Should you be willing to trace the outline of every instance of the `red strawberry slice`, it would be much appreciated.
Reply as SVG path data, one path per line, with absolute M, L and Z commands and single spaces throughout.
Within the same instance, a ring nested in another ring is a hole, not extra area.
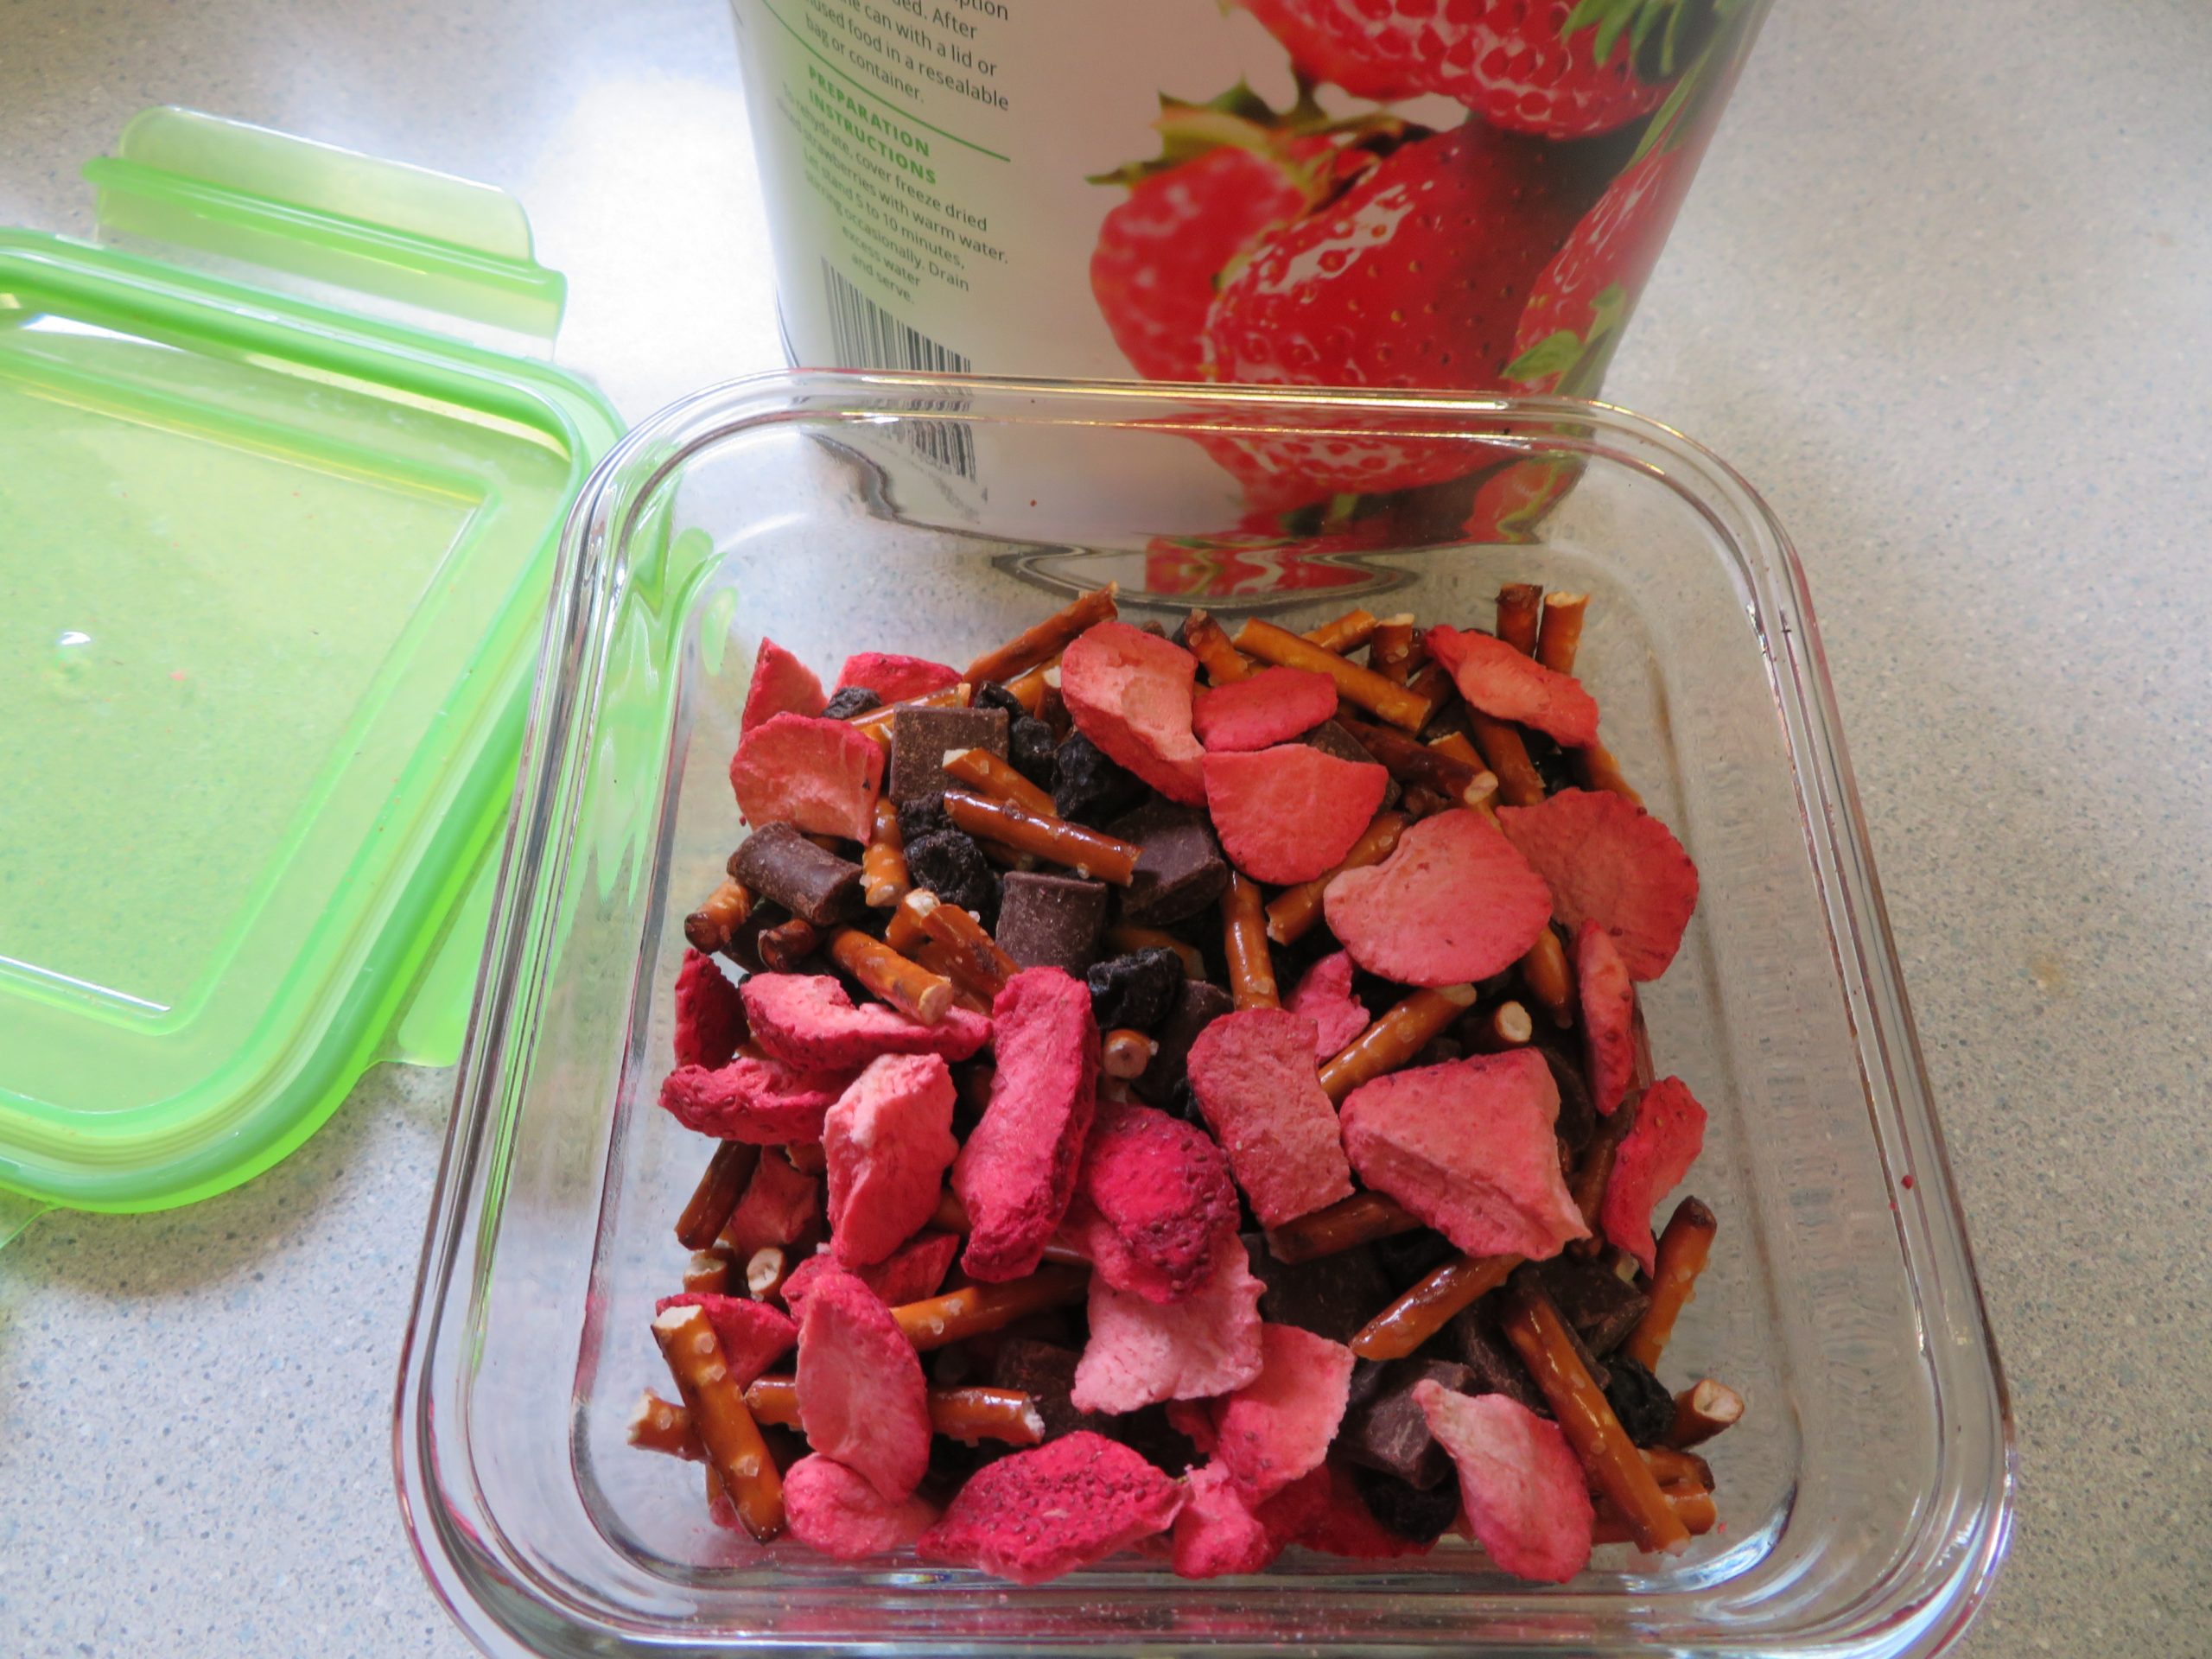
M 741 1389 L 752 1382 L 795 1344 L 798 1329 L 791 1319 L 768 1305 L 745 1298 L 708 1293 L 685 1293 L 661 1298 L 654 1304 L 656 1316 L 672 1308 L 696 1306 L 703 1309 L 718 1338 L 725 1359 Z
M 935 1231 L 919 1234 L 881 1262 L 851 1270 L 887 1306 L 894 1307 L 937 1294 L 963 1243 L 958 1234 Z M 780 1293 L 794 1319 L 803 1318 L 804 1300 L 815 1281 L 838 1266 L 832 1254 L 823 1252 L 808 1256 L 786 1277 Z
M 912 1544 L 938 1517 L 938 1510 L 925 1500 L 911 1497 L 897 1502 L 887 1501 L 868 1480 L 835 1459 L 817 1453 L 800 1459 L 783 1476 L 783 1493 L 791 1534 L 802 1543 L 835 1560 L 851 1562 L 891 1553 Z
M 708 955 L 687 948 L 676 984 L 674 1050 L 678 1065 L 716 1068 L 727 1064 L 748 1032 L 739 989 Z
M 839 674 L 838 690 L 861 688 L 874 692 L 884 704 L 893 703 L 928 695 L 959 683 L 960 671 L 948 665 L 910 656 L 869 652 L 849 656 Z
M 1209 753 L 1202 762 L 1207 806 L 1224 854 L 1236 868 L 1256 880 L 1284 886 L 1312 880 L 1335 868 L 1372 821 L 1389 785 L 1389 772 L 1380 765 L 1345 760 L 1310 746 L 1294 742 L 1253 753 Z
M 1532 807 L 1498 809 L 1499 826 L 1550 889 L 1559 919 L 1572 930 L 1593 921 L 1610 933 L 1632 978 L 1645 982 L 1662 976 L 1676 952 L 1695 905 L 1699 885 L 1696 868 L 1668 827 L 1644 810 L 1611 792 L 1568 789 Z
M 1430 628 L 1425 637 L 1430 655 L 1450 673 L 1465 701 L 1485 715 L 1527 725 L 1570 747 L 1586 747 L 1597 740 L 1599 706 L 1574 677 L 1549 670 L 1511 645 L 1485 632 L 1464 632 L 1440 623 Z
M 722 1139 L 767 1146 L 821 1140 L 825 1114 L 854 1080 L 852 1069 L 804 1070 L 750 1053 L 713 1070 L 694 1065 L 680 1067 L 663 1081 L 658 1103 L 688 1128 Z
M 1634 1069 L 1634 990 L 1628 970 L 1609 934 L 1594 922 L 1584 922 L 1575 938 L 1575 969 L 1583 1028 L 1586 1079 L 1595 1108 L 1602 1114 L 1610 1114 L 1618 1107 L 1630 1084 Z
M 1342 1127 L 1345 1148 L 1364 1185 L 1386 1193 L 1470 1255 L 1513 1254 L 1541 1261 L 1589 1231 L 1561 1176 L 1554 1127 L 1560 1098 L 1548 1064 L 1535 1050 L 1523 1049 L 1386 1074 L 1354 1090 L 1343 1103 Z
M 1104 1557 L 1171 1527 L 1183 1503 L 1182 1486 L 1130 1448 L 1085 1429 L 990 1463 L 975 1472 L 957 1494 L 941 1520 L 921 1536 L 916 1552 L 925 1561 L 976 1567 L 1021 1584 L 1038 1584 Z
M 932 1430 L 920 1357 L 883 1302 L 857 1276 L 834 1268 L 814 1281 L 798 1327 L 796 1395 L 801 1426 L 812 1448 L 863 1475 L 885 1500 L 896 1503 L 910 1495 L 926 1472 Z
M 780 1152 L 770 1150 L 762 1153 L 743 1194 L 721 1234 L 721 1243 L 741 1262 L 763 1248 L 791 1246 L 816 1228 L 821 1217 L 821 1186 L 817 1179 L 798 1171 Z
M 1193 731 L 1209 752 L 1249 752 L 1287 742 L 1333 716 L 1338 698 L 1333 680 L 1324 673 L 1279 666 L 1267 668 L 1248 679 L 1199 691 L 1194 702 Z
M 743 735 L 730 766 L 730 780 L 741 815 L 753 826 L 786 821 L 800 830 L 865 842 L 869 836 L 885 761 L 884 751 L 864 733 L 843 721 L 782 712 Z
M 1434 1546 L 1410 1540 L 1385 1529 L 1374 1518 L 1348 1470 L 1338 1462 L 1327 1462 L 1260 1506 L 1256 1516 L 1271 1531 L 1319 1552 L 1357 1560 L 1382 1560 L 1427 1554 Z
M 1352 1188 L 1334 1107 L 1319 1081 L 1313 1023 L 1282 1008 L 1253 1008 L 1226 1014 L 1209 1023 L 1191 1047 L 1187 1072 L 1201 1112 L 1226 1150 L 1239 1185 L 1262 1226 L 1276 1226 L 1351 1194 Z
M 1256 1378 L 1263 1363 L 1258 1300 L 1263 1287 L 1249 1268 L 1249 1258 L 1241 1246 L 1219 1251 L 1212 1272 L 1192 1295 L 1179 1302 L 1164 1305 L 1116 1288 L 1098 1274 L 1090 1281 L 1087 1306 L 1089 1336 L 1074 1376 L 1071 1401 L 1080 1412 L 1125 1413 L 1164 1402 L 1204 1398 L 1228 1393 Z
M 937 1026 L 924 1026 L 880 1003 L 855 1007 L 842 985 L 831 976 L 765 973 L 751 975 L 741 988 L 755 1042 L 769 1057 L 802 1071 L 857 1070 L 882 1054 L 935 1054 L 950 1062 L 970 1058 L 991 1038 L 991 1021 L 970 1010 L 954 1007 Z
M 1240 1494 L 1255 1505 L 1320 1465 L 1345 1411 L 1355 1357 L 1351 1348 L 1296 1326 L 1267 1323 L 1261 1330 L 1262 1360 L 1260 1376 L 1216 1403 L 1211 1414 L 1217 1437 L 1215 1458 L 1230 1471 Z
M 1110 621 L 1096 625 L 1066 647 L 1061 664 L 1061 691 L 1076 728 L 1109 758 L 1178 803 L 1187 805 L 1205 804 L 1205 787 L 1200 766 L 1204 753 L 1191 729 L 1197 660 L 1179 646 L 1126 623 Z
M 1174 1524 L 1171 1560 L 1179 1578 L 1204 1579 L 1260 1572 L 1280 1554 L 1287 1541 L 1272 1533 L 1242 1497 L 1228 1469 L 1218 1462 L 1210 1462 L 1190 1471 L 1185 1480 L 1186 1501 Z
M 1236 1232 L 1240 1205 L 1224 1153 L 1205 1132 L 1160 1110 L 1127 1103 L 1102 1106 L 1084 1154 L 1070 1225 L 1099 1275 L 1114 1287 L 1164 1304 L 1185 1299 L 1207 1278 L 1217 1255 Z
M 1366 1008 L 1351 993 L 1354 964 L 1349 953 L 1340 950 L 1313 963 L 1283 1006 L 1290 1012 L 1313 1020 L 1317 1028 L 1317 1058 L 1325 1061 L 1337 1054 L 1364 1031 L 1370 1021 Z
M 881 1057 L 873 1062 L 827 1112 L 822 1136 L 833 1249 L 839 1264 L 852 1269 L 883 1262 L 928 1222 L 941 1193 L 944 1173 L 959 1149 L 950 1129 L 955 1091 L 945 1061 L 936 1055 Z
M 1636 1257 L 1648 1274 L 1653 1270 L 1656 1249 L 1649 1223 L 1655 1205 L 1680 1182 L 1700 1153 L 1707 1114 L 1679 1077 L 1660 1079 L 1645 1090 L 1637 1107 L 1636 1122 L 1620 1144 L 1601 1206 L 1600 1226 L 1608 1240 Z
M 1588 1565 L 1595 1516 L 1582 1467 L 1560 1427 L 1502 1394 L 1471 1395 L 1448 1390 L 1433 1379 L 1424 1379 L 1411 1392 L 1432 1433 L 1452 1457 L 1458 1472 L 1463 1507 L 1474 1535 L 1500 1568 L 1522 1579 L 1565 1583 Z
M 1454 809 L 1421 820 L 1406 830 L 1390 855 L 1378 865 L 1347 871 L 1330 883 L 1323 897 L 1328 926 L 1361 968 L 1405 985 L 1442 986 L 1476 982 L 1501 971 L 1524 955 L 1547 925 L 1552 911 L 1551 895 L 1529 863 L 1498 830 L 1471 809 Z
M 795 656 L 765 636 L 758 650 L 741 718 L 741 736 L 779 714 L 790 713 L 805 716 L 819 715 L 828 702 L 817 677 Z

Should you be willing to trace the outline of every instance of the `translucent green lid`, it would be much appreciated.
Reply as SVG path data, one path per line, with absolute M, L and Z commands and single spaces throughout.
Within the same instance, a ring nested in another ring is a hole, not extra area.
M 0 1185 L 25 1203 L 133 1211 L 188 1202 L 247 1179 L 301 1143 L 378 1059 L 447 1063 L 456 1056 L 480 952 L 486 891 L 467 903 L 508 805 L 556 536 L 569 504 L 619 423 L 590 388 L 531 359 L 463 341 L 470 329 L 545 340 L 558 322 L 563 281 L 534 264 L 521 209 L 500 192 L 177 110 L 152 110 L 133 121 L 114 156 L 92 162 L 104 241 L 156 248 L 158 258 L 34 233 L 0 232 Z M 367 315 L 399 304 L 416 322 Z

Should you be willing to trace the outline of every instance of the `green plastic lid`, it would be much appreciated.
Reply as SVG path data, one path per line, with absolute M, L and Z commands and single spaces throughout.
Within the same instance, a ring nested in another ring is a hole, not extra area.
M 507 810 L 556 537 L 568 506 L 620 423 L 594 391 L 543 362 L 461 339 L 549 340 L 562 309 L 563 279 L 535 264 L 521 209 L 500 192 L 180 110 L 137 117 L 113 156 L 90 163 L 105 245 L 0 231 L 0 1181 L 17 1216 L 41 1204 L 128 1211 L 181 1204 L 237 1185 L 300 1145 L 376 1061 L 455 1058 L 481 952 L 491 850 Z

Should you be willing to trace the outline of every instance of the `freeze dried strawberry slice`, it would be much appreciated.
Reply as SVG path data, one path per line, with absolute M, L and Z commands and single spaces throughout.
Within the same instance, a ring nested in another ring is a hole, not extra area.
M 1337 709 L 1338 695 L 1334 682 L 1325 673 L 1274 665 L 1246 679 L 1198 692 L 1194 705 L 1193 732 L 1208 752 L 1249 752 L 1285 743 L 1330 719 Z
M 863 842 L 868 838 L 884 766 L 884 752 L 868 735 L 845 721 L 785 713 L 777 715 L 742 736 L 730 768 L 730 779 L 741 812 L 754 826 L 785 821 L 802 831 Z
M 759 646 L 741 718 L 741 736 L 779 715 L 787 713 L 807 717 L 820 715 L 828 701 L 816 676 L 793 655 L 765 636 Z
M 937 1294 L 963 1243 L 958 1234 L 931 1231 L 918 1234 L 882 1262 L 851 1270 L 887 1306 L 895 1307 Z M 810 1255 L 789 1274 L 780 1292 L 794 1319 L 803 1317 L 804 1300 L 814 1282 L 824 1273 L 837 1269 L 834 1255 L 825 1251 Z
M 1640 807 L 1611 792 L 1567 789 L 1532 807 L 1498 809 L 1500 827 L 1549 887 L 1559 919 L 1572 930 L 1594 920 L 1611 935 L 1632 979 L 1643 982 L 1660 977 L 1672 962 L 1695 906 L 1700 884 L 1695 866 L 1666 825 Z
M 1272 1533 L 1242 1497 L 1228 1469 L 1219 1462 L 1210 1462 L 1190 1471 L 1185 1480 L 1186 1500 L 1174 1523 L 1171 1558 L 1176 1575 L 1191 1580 L 1259 1573 L 1281 1553 L 1287 1541 Z
M 772 1058 L 804 1071 L 859 1070 L 880 1055 L 930 1053 L 952 1062 L 970 1058 L 991 1038 L 991 1023 L 984 1016 L 956 1006 L 935 1026 L 924 1026 L 886 1006 L 872 1003 L 855 1007 L 838 980 L 827 976 L 755 974 L 746 979 L 741 989 L 755 1044 Z
M 1077 1410 L 1121 1413 L 1170 1400 L 1201 1398 L 1230 1392 L 1258 1376 L 1262 1360 L 1258 1301 L 1262 1287 L 1242 1247 L 1221 1250 L 1213 1272 L 1192 1296 L 1179 1303 L 1164 1306 L 1116 1289 L 1095 1274 L 1088 1290 L 1089 1338 L 1075 1373 L 1071 1400 Z
M 1354 1359 L 1351 1348 L 1295 1326 L 1269 1323 L 1261 1328 L 1262 1362 L 1260 1376 L 1212 1406 L 1217 1460 L 1230 1470 L 1241 1495 L 1257 1504 L 1320 1465 L 1345 1410 Z
M 795 1323 L 782 1313 L 761 1302 L 722 1294 L 687 1293 L 662 1298 L 655 1305 L 656 1316 L 671 1308 L 697 1306 L 704 1310 L 739 1388 L 747 1385 L 797 1343 L 798 1332 Z
M 1609 1114 L 1618 1107 L 1631 1082 L 1634 1065 L 1634 990 L 1628 970 L 1609 933 L 1595 922 L 1583 922 L 1574 941 L 1579 1003 L 1583 1024 L 1586 1075 L 1593 1104 L 1599 1112 Z
M 1322 1061 L 1333 1057 L 1361 1033 L 1370 1021 L 1366 1009 L 1351 993 L 1354 964 L 1348 951 L 1339 950 L 1316 961 L 1307 970 L 1284 1005 L 1287 1011 L 1313 1020 L 1317 1027 L 1316 1056 Z
M 678 1065 L 716 1068 L 727 1064 L 747 1031 L 741 998 L 737 988 L 708 955 L 687 948 L 676 983 L 674 1051 Z
M 792 1245 L 814 1228 L 820 1216 L 820 1185 L 814 1178 L 798 1171 L 779 1150 L 764 1149 L 739 1203 L 720 1238 L 741 1263 L 761 1249 Z
M 1497 974 L 1520 959 L 1535 942 L 1551 917 L 1552 894 L 1521 852 L 1478 813 L 1461 807 L 1425 817 L 1405 830 L 1391 855 L 1377 865 L 1347 871 L 1330 883 L 1323 897 L 1327 924 L 1359 967 L 1405 985 L 1435 987 L 1476 982 Z
M 1454 1461 L 1465 1516 L 1477 1539 L 1499 1567 L 1522 1579 L 1565 1583 L 1588 1565 L 1595 1516 L 1583 1469 L 1560 1427 L 1502 1394 L 1468 1395 L 1447 1389 L 1434 1380 L 1422 1380 L 1411 1391 L 1432 1433 Z
M 948 665 L 910 656 L 871 652 L 857 653 L 847 658 L 838 677 L 837 689 L 863 688 L 874 693 L 883 704 L 899 702 L 945 690 L 959 683 L 960 672 Z
M 1083 1157 L 1069 1225 L 1098 1274 L 1113 1287 L 1162 1304 L 1184 1300 L 1205 1280 L 1220 1249 L 1235 1236 L 1240 1205 L 1226 1158 L 1219 1147 L 1200 1129 L 1153 1108 L 1116 1103 L 1101 1107 Z
M 804 1314 L 798 1325 L 796 1393 L 801 1426 L 811 1446 L 862 1475 L 887 1501 L 905 1500 L 925 1474 L 932 1432 L 920 1357 L 883 1303 L 858 1277 L 834 1268 L 817 1278 L 804 1300 Z
M 916 1551 L 925 1561 L 976 1567 L 1024 1585 L 1039 1583 L 1103 1558 L 1171 1527 L 1183 1503 L 1182 1487 L 1131 1448 L 1086 1429 L 992 1462 L 975 1472 L 956 1495 L 944 1516 L 919 1539 Z
M 955 1092 L 946 1063 L 937 1055 L 883 1056 L 871 1063 L 827 1113 L 823 1135 L 832 1247 L 838 1263 L 851 1269 L 885 1261 L 930 1219 L 942 1189 L 944 1173 L 959 1149 L 950 1128 Z
M 1062 657 L 1060 690 L 1076 728 L 1110 759 L 1176 802 L 1188 805 L 1204 805 L 1207 796 L 1200 764 L 1203 753 L 1191 728 L 1197 660 L 1179 646 L 1124 622 L 1097 623 L 1071 644 Z
M 1554 1128 L 1560 1099 L 1548 1065 L 1535 1050 L 1522 1049 L 1387 1074 L 1354 1090 L 1342 1105 L 1343 1137 L 1352 1163 L 1365 1185 L 1386 1193 L 1470 1255 L 1513 1254 L 1540 1261 L 1556 1254 L 1565 1243 L 1588 1232 L 1561 1176 Z
M 1601 1206 L 1599 1224 L 1606 1238 L 1637 1258 L 1648 1274 L 1654 1269 L 1656 1249 L 1649 1220 L 1656 1204 L 1681 1181 L 1701 1151 L 1707 1114 L 1681 1078 L 1669 1077 L 1653 1084 L 1641 1096 L 1633 1126 L 1620 1144 Z
M 1236 1180 L 1262 1226 L 1275 1226 L 1350 1195 L 1352 1189 L 1335 1109 L 1319 1083 L 1314 1024 L 1288 1010 L 1257 1008 L 1228 1014 L 1209 1024 L 1191 1047 L 1187 1071 L 1201 1112 L 1227 1152 Z
M 1337 1463 L 1325 1463 L 1263 1503 L 1255 1513 L 1269 1530 L 1288 1535 L 1290 1541 L 1320 1552 L 1357 1560 L 1381 1560 L 1426 1554 L 1433 1546 L 1405 1538 L 1382 1527 L 1369 1509 L 1347 1471 Z
M 1389 785 L 1389 772 L 1380 765 L 1346 760 L 1308 745 L 1292 743 L 1251 753 L 1209 753 L 1203 763 L 1206 804 L 1224 853 L 1238 868 L 1256 880 L 1284 886 L 1312 880 L 1335 868 L 1372 819 Z
M 833 1459 L 817 1453 L 800 1459 L 783 1475 L 783 1495 L 791 1536 L 810 1548 L 836 1560 L 851 1562 L 891 1553 L 912 1545 L 938 1517 L 938 1510 L 924 1499 L 911 1497 L 897 1502 L 887 1500 L 868 1479 Z
M 1469 705 L 1495 718 L 1524 724 L 1570 747 L 1586 747 L 1597 740 L 1599 706 L 1575 677 L 1548 670 L 1517 649 L 1484 632 L 1463 632 L 1440 623 L 1424 635 L 1430 655 L 1447 671 Z
M 965 1206 L 972 1224 L 962 1264 L 971 1276 L 988 1282 L 1020 1278 L 1034 1271 L 1068 1208 L 1095 1109 L 1100 1040 L 1087 987 L 1056 968 L 1033 968 L 1014 976 L 993 1003 L 995 1068 L 984 1114 L 954 1162 L 951 1184 Z
M 850 1070 L 804 1070 L 754 1055 L 741 1055 L 718 1068 L 683 1065 L 664 1080 L 658 1103 L 688 1128 L 722 1139 L 768 1146 L 821 1140 L 824 1116 L 856 1075 Z

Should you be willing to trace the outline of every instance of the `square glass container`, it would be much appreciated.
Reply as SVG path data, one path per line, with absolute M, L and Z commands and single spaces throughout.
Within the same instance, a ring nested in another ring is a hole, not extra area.
M 635 430 L 601 467 L 569 520 L 497 904 L 399 1386 L 394 1448 L 407 1522 L 436 1592 L 487 1651 L 543 1653 L 1218 1651 L 1904 1655 L 1934 1652 L 1960 1630 L 1986 1590 L 2007 1536 L 2012 1446 L 2004 1393 L 1899 979 L 1799 567 L 1766 508 L 1725 464 L 1660 425 L 1598 405 L 813 374 L 770 376 L 702 393 Z M 1170 622 L 1195 596 L 1227 618 L 1260 610 L 1303 628 L 1355 605 L 1478 623 L 1502 580 L 1529 579 L 1592 594 L 1580 670 L 1605 708 L 1609 744 L 1700 865 L 1704 893 L 1682 952 L 1645 998 L 1660 1069 L 1688 1078 L 1712 1114 L 1694 1185 L 1722 1223 L 1713 1262 L 1669 1351 L 1669 1380 L 1720 1376 L 1747 1396 L 1746 1421 L 1711 1446 L 1723 1525 L 1677 1560 L 1608 1548 L 1569 1586 L 1520 1584 L 1452 1538 L 1427 1558 L 1375 1565 L 1294 1551 L 1261 1577 L 1189 1583 L 1132 1556 L 1030 1589 L 911 1562 L 845 1568 L 789 1548 L 765 1553 L 708 1522 L 697 1471 L 627 1448 L 625 1421 L 643 1386 L 665 1383 L 647 1322 L 684 1260 L 670 1228 L 704 1163 L 705 1144 L 657 1109 L 684 914 L 709 889 L 740 831 L 725 773 L 753 649 L 764 632 L 823 670 L 865 648 L 962 661 L 1109 577 L 1127 616 Z M 1255 546 L 1200 442 L 1461 445 L 1471 466 L 1549 462 L 1575 486 L 1531 528 L 1470 539 L 1467 498 L 1443 492 L 1312 558 Z

